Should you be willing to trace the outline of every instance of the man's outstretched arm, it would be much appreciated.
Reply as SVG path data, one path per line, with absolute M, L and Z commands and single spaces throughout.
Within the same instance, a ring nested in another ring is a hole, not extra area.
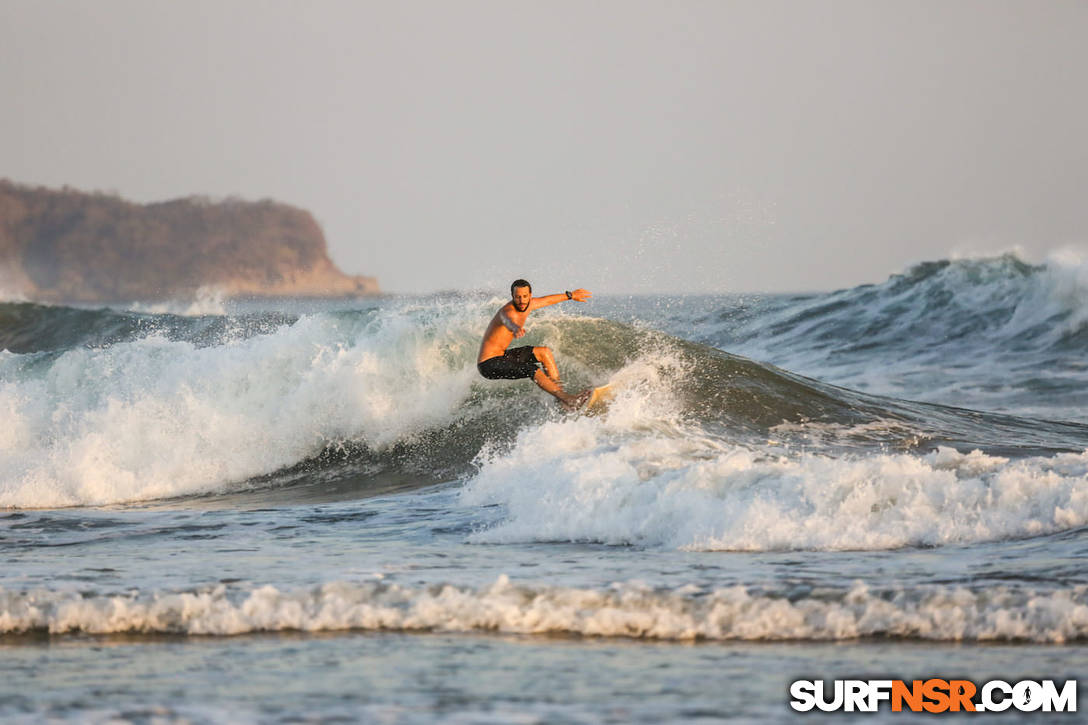
M 572 291 L 538 297 L 533 297 L 529 307 L 530 311 L 568 300 L 585 301 L 593 295 L 588 290 L 580 288 Z

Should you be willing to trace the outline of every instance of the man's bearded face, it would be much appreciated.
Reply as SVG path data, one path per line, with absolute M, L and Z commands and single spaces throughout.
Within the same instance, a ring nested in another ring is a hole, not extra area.
M 520 312 L 525 312 L 530 304 L 532 298 L 530 288 L 526 287 L 517 287 L 514 291 L 512 302 L 515 309 Z

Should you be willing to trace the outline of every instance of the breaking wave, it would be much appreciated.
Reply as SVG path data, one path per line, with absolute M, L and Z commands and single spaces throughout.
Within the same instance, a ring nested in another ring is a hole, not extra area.
M 634 446 L 627 468 L 645 468 L 638 450 L 659 448 L 692 470 L 724 455 L 762 461 L 785 455 L 799 474 L 817 465 L 797 458 L 802 453 L 850 454 L 927 453 L 942 446 L 1016 459 L 1088 449 L 1088 426 L 989 414 L 878 397 L 837 387 L 699 344 L 610 320 L 563 315 L 542 316 L 533 329 L 532 343 L 556 349 L 568 387 L 577 388 L 612 380 L 621 390 L 620 402 L 600 419 L 566 416 L 528 382 L 484 382 L 474 370 L 478 335 L 498 300 L 410 301 L 380 309 L 291 315 L 186 317 L 17 305 L 0 305 L 0 336 L 10 347 L 0 355 L 0 506 L 12 508 L 100 505 L 288 486 L 297 481 L 355 481 L 361 496 L 377 478 L 407 476 L 423 485 L 473 477 L 507 455 L 533 469 L 525 438 L 551 436 L 542 460 L 558 465 L 554 451 L 575 450 L 588 435 L 595 446 Z M 17 339 L 37 341 L 18 353 Z
M 282 591 L 272 586 L 236 590 L 223 585 L 198 591 L 88 595 L 43 590 L 24 592 L 0 591 L 0 634 L 37 632 L 102 634 L 147 633 L 223 636 L 276 631 L 376 630 L 540 634 L 680 640 L 844 640 L 869 637 L 978 642 L 1010 640 L 1044 643 L 1078 642 L 1088 638 L 1088 586 L 1049 590 L 1001 587 L 978 591 L 959 585 L 877 590 L 858 583 L 847 589 L 799 587 L 774 593 L 742 586 L 705 590 L 694 586 L 658 590 L 631 581 L 603 589 L 519 585 L 502 576 L 491 585 L 478 589 L 444 584 L 418 588 L 377 581 L 359 583 L 332 582 L 311 589 Z

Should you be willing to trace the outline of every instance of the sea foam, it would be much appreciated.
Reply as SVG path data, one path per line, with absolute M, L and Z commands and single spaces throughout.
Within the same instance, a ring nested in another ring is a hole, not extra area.
M 688 549 L 738 551 L 880 549 L 976 542 L 1040 535 L 1088 524 L 1088 452 L 1013 459 L 944 447 L 923 455 L 895 453 L 832 456 L 771 446 L 746 447 L 667 415 L 655 421 L 644 414 L 625 419 L 620 399 L 616 417 L 548 422 L 522 430 L 512 450 L 481 454 L 478 474 L 465 485 L 461 498 L 465 505 L 499 504 L 505 515 L 491 526 L 474 534 L 472 541 L 491 543 L 566 541 Z
M 321 452 L 331 442 L 356 439 L 378 449 L 431 424 L 448 422 L 477 376 L 470 365 L 476 320 L 473 311 L 438 319 L 392 309 L 368 318 L 327 315 L 307 316 L 266 334 L 204 347 L 155 334 L 102 348 L 72 348 L 55 356 L 0 354 L 0 507 L 47 507 L 106 504 L 163 498 L 217 490 L 297 463 Z
M 657 590 L 632 581 L 597 589 L 516 584 L 504 575 L 481 589 L 442 584 L 420 589 L 382 581 L 332 582 L 311 589 L 282 591 L 272 585 L 238 591 L 222 586 L 200 591 L 85 595 L 41 590 L 28 592 L 0 591 L 0 633 L 176 633 L 192 635 L 230 635 L 274 631 L 376 630 L 550 634 L 678 640 L 837 640 L 870 637 L 965 641 L 1018 640 L 1051 643 L 1079 641 L 1088 637 L 1088 587 L 1043 590 L 997 587 L 980 592 L 958 586 L 875 590 L 858 581 L 850 588 L 768 593 L 739 586 L 708 590 L 693 586 Z

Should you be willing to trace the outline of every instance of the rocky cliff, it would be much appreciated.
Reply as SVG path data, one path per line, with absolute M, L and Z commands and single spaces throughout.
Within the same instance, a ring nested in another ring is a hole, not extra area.
M 229 296 L 359 296 L 379 293 L 376 278 L 344 275 L 328 257 L 324 235 L 309 211 L 270 201 L 248 202 L 233 200 L 214 202 L 197 197 L 140 205 L 106 194 L 28 187 L 0 179 L 0 293 L 42 302 L 106 302 L 189 298 L 200 288 L 214 288 Z

